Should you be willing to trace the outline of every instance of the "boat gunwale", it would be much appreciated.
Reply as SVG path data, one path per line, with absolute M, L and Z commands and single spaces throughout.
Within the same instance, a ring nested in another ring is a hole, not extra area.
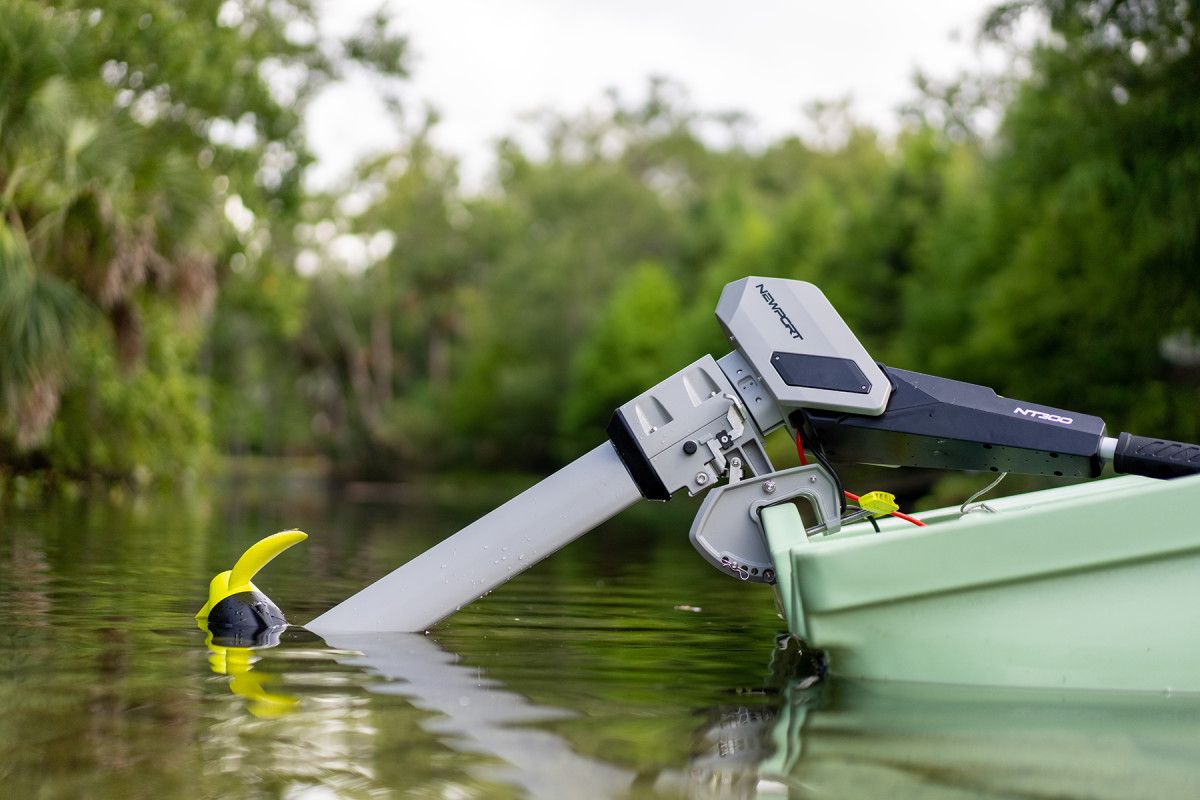
M 977 512 L 962 516 L 954 506 L 919 515 L 928 527 L 912 527 L 894 520 L 878 534 L 857 533 L 847 536 L 814 537 L 791 548 L 793 590 L 801 594 L 806 613 L 833 613 L 945 594 L 1048 579 L 1069 574 L 1129 567 L 1200 551 L 1200 527 L 1180 525 L 1193 517 L 1186 502 L 1171 502 L 1171 495 L 1200 492 L 1200 475 L 1168 481 L 1123 477 L 1033 492 L 990 502 L 997 513 Z M 1136 523 L 1151 509 L 1160 512 L 1175 507 L 1181 518 L 1148 530 L 1096 536 L 1091 531 Z M 1048 534 L 1042 530 L 1052 520 L 1071 519 L 1070 527 Z M 1114 511 L 1122 518 L 1114 524 Z

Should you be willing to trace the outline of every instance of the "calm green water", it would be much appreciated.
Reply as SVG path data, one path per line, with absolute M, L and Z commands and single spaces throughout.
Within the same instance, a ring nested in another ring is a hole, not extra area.
M 1200 795 L 1200 701 L 1190 698 L 991 691 L 858 684 L 830 679 L 813 686 L 809 661 L 775 649 L 780 627 L 768 589 L 732 582 L 709 568 L 688 546 L 686 500 L 619 518 L 425 635 L 325 642 L 299 628 L 290 630 L 278 647 L 247 653 L 210 651 L 192 619 L 212 575 L 229 567 L 245 547 L 267 533 L 297 525 L 313 537 L 274 562 L 256 581 L 295 621 L 302 623 L 484 511 L 399 499 L 386 503 L 340 501 L 311 486 L 262 485 L 238 480 L 205 499 L 151 498 L 118 505 L 83 501 L 0 515 L 0 796 L 18 798 L 473 797 L 1187 797 Z

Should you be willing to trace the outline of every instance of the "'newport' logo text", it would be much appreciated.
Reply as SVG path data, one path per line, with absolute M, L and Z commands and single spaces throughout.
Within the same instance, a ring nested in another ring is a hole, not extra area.
M 802 339 L 804 338 L 787 314 L 773 296 L 766 288 L 764 284 L 760 283 L 755 286 L 759 291 L 761 296 L 771 309 L 773 313 L 777 315 L 782 325 L 786 328 L 793 339 Z

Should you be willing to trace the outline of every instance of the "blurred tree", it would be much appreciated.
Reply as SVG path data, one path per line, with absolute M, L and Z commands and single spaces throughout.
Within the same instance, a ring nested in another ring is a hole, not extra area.
M 57 410 L 59 388 L 68 365 L 71 341 L 85 306 L 83 300 L 72 286 L 35 268 L 24 237 L 0 224 L 0 351 L 5 355 L 0 361 L 0 389 L 6 414 L 3 422 L 12 433 L 17 447 L 26 450 L 36 445 L 43 436 Z
M 1007 37 L 1020 13 L 1043 13 L 1052 33 L 1033 48 L 1029 56 L 1030 77 L 1019 84 L 982 170 L 960 161 L 955 168 L 954 202 L 922 237 L 922 264 L 908 293 L 909 316 L 916 321 L 905 333 L 909 352 L 928 351 L 938 368 L 995 385 L 1006 393 L 1102 414 L 1119 427 L 1190 439 L 1200 436 L 1196 381 L 1169 358 L 1168 338 L 1194 338 L 1200 313 L 1200 294 L 1196 288 L 1200 240 L 1200 10 L 1194 3 L 1151 2 L 1054 2 L 1004 4 L 989 18 L 988 34 Z
M 363 163 L 341 201 L 339 223 L 322 223 L 335 241 L 354 242 L 359 263 L 326 268 L 314 282 L 300 344 L 309 364 L 308 375 L 321 441 L 344 472 L 379 476 L 411 462 L 442 463 L 444 425 L 435 409 L 444 403 L 450 386 L 452 343 L 461 322 L 457 310 L 460 289 L 471 280 L 480 257 L 470 228 L 473 214 L 458 193 L 456 162 L 434 149 L 428 138 L 436 117 L 430 116 L 413 133 L 403 149 Z
M 390 476 L 415 464 L 547 469 L 595 442 L 614 406 L 702 354 L 728 348 L 711 312 L 725 282 L 764 273 L 817 282 L 876 356 L 899 365 L 991 384 L 1004 392 L 1108 415 L 1115 425 L 1185 438 L 1199 437 L 1196 263 L 1200 237 L 1200 14 L 1193 3 L 1046 0 L 1001 4 L 983 31 L 1020 59 L 1010 75 L 959 75 L 944 83 L 919 74 L 898 135 L 886 138 L 855 120 L 846 102 L 814 104 L 806 133 L 751 147 L 745 114 L 697 111 L 679 85 L 655 77 L 638 100 L 611 91 L 597 108 L 570 117 L 544 111 L 533 118 L 536 135 L 500 142 L 494 182 L 475 194 L 462 191 L 454 159 L 435 147 L 436 112 L 411 120 L 396 88 L 406 74 L 407 44 L 382 12 L 342 42 L 319 37 L 309 1 L 206 0 L 183 7 L 165 0 L 0 4 L 0 368 L 0 462 L 26 469 L 44 465 L 82 475 L 185 474 L 199 462 L 211 437 L 227 452 L 275 454 L 323 451 L 345 475 Z M 361 69 L 378 78 L 404 146 L 365 161 L 340 189 L 316 193 L 302 184 L 309 160 L 300 124 L 308 101 L 332 80 Z M 1048 32 L 1031 46 L 1013 32 L 1025 14 L 1039 15 Z
M 450 399 L 454 432 L 470 445 L 472 459 L 545 469 L 555 462 L 555 435 L 572 357 L 622 274 L 644 259 L 673 263 L 682 237 L 676 192 L 685 190 L 689 176 L 673 154 L 682 151 L 694 156 L 699 150 L 688 131 L 688 111 L 672 104 L 667 88 L 659 84 L 642 107 L 615 107 L 607 117 L 557 118 L 544 122 L 548 155 L 537 161 L 512 140 L 501 145 L 499 192 L 472 207 L 490 240 L 483 249 L 493 255 L 479 266 L 480 280 L 465 301 L 472 304 L 462 332 L 462 353 Z M 674 178 L 655 179 L 669 168 L 678 171 Z
M 204 386 L 195 380 L 184 393 L 172 391 L 174 376 L 195 374 L 197 345 L 219 281 L 218 255 L 239 254 L 255 264 L 280 227 L 257 221 L 293 218 L 301 201 L 300 176 L 308 160 L 300 128 L 305 99 L 349 65 L 360 62 L 393 75 L 403 75 L 403 43 L 374 18 L 363 31 L 337 45 L 316 38 L 312 10 L 305 0 L 269 4 L 207 0 L 184 7 L 161 0 L 35 3 L 28 0 L 0 0 L 0 214 L 6 263 L 0 328 L 15 332 L 8 341 L 23 350 L 1 377 L 6 414 L 0 449 L 5 461 L 56 464 L 56 448 L 42 449 L 54 423 L 63 426 L 54 441 L 93 437 L 96 430 L 146 444 L 142 469 L 166 475 L 178 465 L 173 458 L 155 463 L 154 428 L 148 417 L 130 418 L 119 409 L 130 400 L 122 390 L 98 391 L 105 382 L 177 401 L 145 406 L 165 426 L 167 415 L 200 416 Z M 77 322 L 81 305 L 106 317 L 114 360 L 94 351 L 105 330 Z M 71 471 L 121 473 L 122 458 L 101 463 L 74 457 Z M 201 426 L 189 427 L 191 464 L 199 464 L 209 444 Z M 62 393 L 80 392 L 77 414 L 55 418 Z M 167 370 L 164 361 L 144 357 L 152 349 L 175 352 L 182 361 Z M 21 317 L 20 292 L 38 302 Z M 147 325 L 150 314 L 168 314 L 170 324 Z M 106 363 L 118 372 L 101 374 Z
M 588 337 L 573 355 L 565 395 L 560 399 L 559 442 L 561 457 L 572 459 L 606 439 L 605 428 L 615 408 L 684 366 L 680 342 L 682 304 L 677 283 L 662 265 L 652 262 L 642 262 L 620 281 L 595 323 Z

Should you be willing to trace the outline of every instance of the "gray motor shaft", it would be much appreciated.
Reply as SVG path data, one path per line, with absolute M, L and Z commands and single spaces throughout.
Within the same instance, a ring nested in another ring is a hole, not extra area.
M 580 458 L 311 621 L 305 627 L 319 635 L 337 633 L 420 632 L 508 580 L 641 499 L 640 492 L 610 442 L 605 442 Z

